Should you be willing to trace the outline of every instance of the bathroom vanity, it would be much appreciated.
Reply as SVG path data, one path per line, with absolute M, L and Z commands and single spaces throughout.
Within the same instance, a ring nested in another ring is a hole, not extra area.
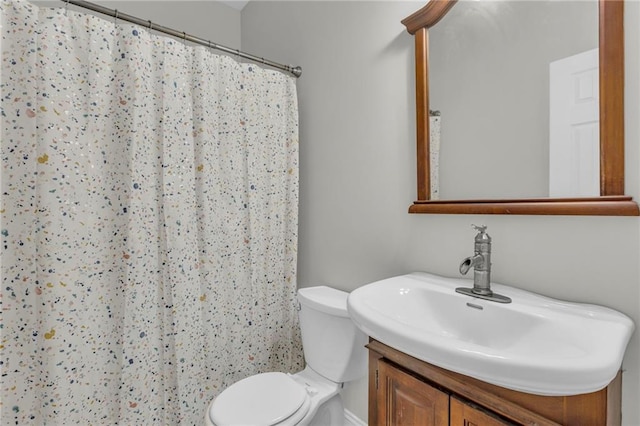
M 506 425 L 548 425 L 605 426 L 621 424 L 621 374 L 619 373 L 609 385 L 600 391 L 572 396 L 543 396 L 520 392 L 493 385 L 473 378 L 443 369 L 405 354 L 374 339 L 370 339 L 368 346 L 369 352 L 369 425 L 404 425 L 417 426 L 422 425 L 483 426 Z

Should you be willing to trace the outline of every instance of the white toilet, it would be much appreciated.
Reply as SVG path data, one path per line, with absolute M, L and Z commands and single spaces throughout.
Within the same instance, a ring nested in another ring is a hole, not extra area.
M 348 293 L 324 286 L 299 289 L 298 296 L 300 307 L 299 316 L 306 366 L 304 370 L 293 375 L 277 372 L 258 374 L 244 379 L 228 387 L 211 402 L 206 414 L 206 426 L 281 426 L 300 425 L 323 426 L 342 426 L 344 421 L 344 407 L 339 393 L 342 383 L 364 377 L 367 367 L 366 336 L 355 327 L 347 312 L 347 301 Z

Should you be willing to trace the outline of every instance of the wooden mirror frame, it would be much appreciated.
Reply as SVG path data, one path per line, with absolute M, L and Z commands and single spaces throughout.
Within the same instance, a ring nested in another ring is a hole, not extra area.
M 490 214 L 637 216 L 640 212 L 636 202 L 624 194 L 624 79 L 624 0 L 599 0 L 599 33 L 600 157 L 600 197 L 582 198 L 481 199 L 473 200 L 430 200 L 429 131 L 428 29 L 438 23 L 458 0 L 430 0 L 427 5 L 402 21 L 410 34 L 414 35 L 415 45 L 417 151 L 417 199 L 409 209 L 409 213 Z

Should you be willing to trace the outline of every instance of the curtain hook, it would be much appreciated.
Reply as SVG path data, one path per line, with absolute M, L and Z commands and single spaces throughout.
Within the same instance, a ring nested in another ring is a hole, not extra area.
M 119 17 L 119 12 L 116 8 L 115 10 L 114 17 L 114 24 L 117 25 L 118 15 Z
M 67 14 L 69 6 L 69 0 L 65 0 L 65 16 L 67 16 Z
M 153 25 L 153 24 L 151 20 L 148 20 L 148 28 L 150 31 L 154 29 L 152 27 Z

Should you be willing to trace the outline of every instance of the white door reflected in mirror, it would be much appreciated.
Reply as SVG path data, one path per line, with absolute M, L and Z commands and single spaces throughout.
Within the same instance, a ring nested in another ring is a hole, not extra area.
M 599 100 L 599 86 L 598 49 L 593 49 L 588 51 L 552 62 L 550 66 L 550 98 L 549 197 L 591 197 L 600 195 Z

